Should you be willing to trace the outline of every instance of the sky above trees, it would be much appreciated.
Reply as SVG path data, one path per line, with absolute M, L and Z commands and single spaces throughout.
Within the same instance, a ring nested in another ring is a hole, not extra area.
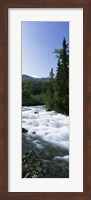
M 67 43 L 69 43 L 69 22 L 22 22 L 22 74 L 26 74 L 30 76 L 38 77 L 48 77 L 51 69 L 52 67 L 54 71 L 54 75 L 56 72 L 57 64 L 57 60 L 55 54 L 53 53 L 56 48 L 60 49 L 62 46 L 63 38 L 65 37 Z

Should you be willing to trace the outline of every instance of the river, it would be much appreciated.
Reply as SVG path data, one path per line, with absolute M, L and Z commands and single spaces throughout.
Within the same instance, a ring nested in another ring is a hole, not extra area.
M 50 174 L 52 175 L 47 175 L 47 177 L 58 178 L 68 178 L 69 176 L 69 116 L 64 115 L 56 112 L 54 111 L 50 111 L 46 110 L 45 106 L 26 106 L 22 108 L 22 127 L 28 130 L 28 132 L 22 134 L 22 150 L 23 154 L 28 150 L 32 148 L 37 152 L 38 156 L 51 166 L 50 168 L 54 165 L 55 165 L 56 171 L 56 175 Z M 52 171 L 51 169 L 49 170 Z

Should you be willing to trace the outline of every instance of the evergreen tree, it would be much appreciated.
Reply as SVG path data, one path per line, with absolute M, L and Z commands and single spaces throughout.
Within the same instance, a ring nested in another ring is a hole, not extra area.
M 47 90 L 45 103 L 49 110 L 50 108 L 51 110 L 54 109 L 54 77 L 53 68 L 51 68 L 49 80 L 48 86 Z
M 50 75 L 50 79 L 53 79 L 54 77 L 53 68 L 51 68 Z
M 55 110 L 59 112 L 61 112 L 65 114 L 69 114 L 69 55 L 68 44 L 66 42 L 65 37 L 63 40 L 63 48 L 58 50 L 59 49 L 55 49 L 56 56 L 58 59 L 58 64 L 57 64 L 58 66 L 56 76 L 56 90 L 54 94 L 56 95 L 54 95 L 55 103 Z

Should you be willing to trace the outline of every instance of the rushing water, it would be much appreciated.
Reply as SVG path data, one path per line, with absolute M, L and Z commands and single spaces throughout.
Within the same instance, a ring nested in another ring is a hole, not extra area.
M 56 170 L 58 171 L 58 175 L 55 176 L 58 177 L 68 177 L 69 175 L 69 117 L 62 114 L 57 113 L 54 111 L 47 111 L 44 106 L 33 106 L 27 107 L 27 106 L 22 108 L 22 127 L 28 130 L 28 132 L 24 134 L 23 135 L 22 140 L 23 154 L 26 150 L 30 150 L 32 148 L 36 151 L 38 155 L 41 159 L 45 160 L 45 162 L 49 163 L 51 167 L 55 164 Z M 60 170 L 63 171 L 63 175 L 62 176 L 62 172 L 60 176 Z M 51 177 L 53 176 L 52 174 Z

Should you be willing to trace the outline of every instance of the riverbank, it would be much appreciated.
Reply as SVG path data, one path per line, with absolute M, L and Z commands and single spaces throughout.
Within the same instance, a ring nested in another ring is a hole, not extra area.
M 22 178 L 69 178 L 69 164 L 68 160 L 64 158 L 64 160 L 62 157 L 60 161 L 60 158 L 52 159 L 51 158 L 51 162 L 47 160 L 40 159 L 40 158 L 34 150 L 30 150 L 28 151 L 27 151 L 23 154 L 22 159 Z M 55 162 L 55 160 L 59 160 L 59 162 Z

